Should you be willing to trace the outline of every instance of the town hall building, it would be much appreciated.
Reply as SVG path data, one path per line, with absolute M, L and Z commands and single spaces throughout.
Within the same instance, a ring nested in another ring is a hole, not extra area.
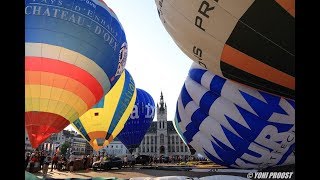
M 157 121 L 153 121 L 148 131 L 144 137 L 140 145 L 134 152 L 136 154 L 143 155 L 147 155 L 155 157 L 167 157 L 178 158 L 178 157 L 182 159 L 186 158 L 191 155 L 189 148 L 185 145 L 180 137 L 177 133 L 173 125 L 173 122 L 167 120 L 167 107 L 163 97 L 163 95 L 161 91 L 160 101 L 157 105 Z

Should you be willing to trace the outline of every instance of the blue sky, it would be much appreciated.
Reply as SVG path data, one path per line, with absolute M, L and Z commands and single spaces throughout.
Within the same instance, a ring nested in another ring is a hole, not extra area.
M 128 45 L 128 54 L 126 68 L 133 77 L 137 87 L 146 91 L 151 95 L 156 103 L 159 102 L 161 90 L 163 92 L 164 98 L 167 105 L 168 120 L 174 120 L 176 102 L 192 61 L 180 50 L 171 37 L 165 29 L 161 22 L 157 12 L 157 8 L 154 0 L 104 0 L 111 9 L 115 12 L 125 31 Z M 72 126 L 69 124 L 68 129 Z M 154 122 L 156 119 L 155 115 Z

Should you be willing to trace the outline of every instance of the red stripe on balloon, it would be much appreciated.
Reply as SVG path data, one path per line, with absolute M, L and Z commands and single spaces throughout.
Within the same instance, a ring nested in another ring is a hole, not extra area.
M 31 144 L 33 148 L 36 148 L 54 133 L 58 133 L 70 124 L 68 120 L 63 117 L 59 115 L 47 112 L 25 112 L 25 125 L 28 135 Z
M 94 94 L 84 85 L 78 81 L 75 81 L 74 79 L 56 74 L 40 71 L 25 71 L 25 77 L 26 75 L 25 84 L 28 85 L 43 85 L 47 86 L 54 87 L 65 90 L 71 92 L 82 99 L 87 105 L 89 109 L 90 108 L 95 104 L 96 104 L 98 100 L 96 99 Z
M 25 70 L 28 71 L 41 71 L 53 73 L 65 76 L 73 79 L 81 83 L 89 89 L 95 96 L 97 102 L 101 99 L 104 93 L 103 94 L 103 89 L 101 84 L 88 72 L 74 65 L 54 59 L 47 58 L 41 57 L 36 57 L 26 56 L 25 59 Z

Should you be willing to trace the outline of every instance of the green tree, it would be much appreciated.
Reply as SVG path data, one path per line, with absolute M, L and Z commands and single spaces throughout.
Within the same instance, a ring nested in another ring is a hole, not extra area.
M 71 146 L 69 142 L 66 142 L 62 145 L 61 150 L 61 154 L 63 154 L 65 156 L 67 152 L 67 148 L 71 148 L 69 147 Z

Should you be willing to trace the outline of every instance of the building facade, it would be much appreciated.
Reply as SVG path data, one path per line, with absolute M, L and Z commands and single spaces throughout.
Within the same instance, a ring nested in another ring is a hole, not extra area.
M 128 154 L 129 154 L 129 152 L 123 143 L 116 137 L 112 142 L 98 151 L 99 152 L 95 151 L 94 150 L 94 154 L 97 155 L 100 153 L 101 154 L 103 153 L 108 155 L 122 157 Z
M 132 154 L 139 155 L 147 155 L 159 158 L 162 157 L 170 157 L 176 159 L 182 159 L 187 158 L 191 155 L 189 148 L 185 145 L 180 137 L 177 133 L 173 125 L 172 121 L 167 121 L 167 107 L 161 91 L 160 101 L 157 105 L 157 121 L 153 121 L 145 136 L 140 145 Z M 80 135 L 74 131 L 62 130 L 61 132 L 54 134 L 43 143 L 40 146 L 40 150 L 45 150 L 53 153 L 55 149 L 63 144 L 67 141 L 71 144 L 71 152 L 74 152 L 75 155 L 83 155 L 105 153 L 109 155 L 119 156 L 123 156 L 129 154 L 129 152 L 123 144 L 116 138 L 108 145 L 103 148 L 97 152 L 93 150 L 89 143 Z M 25 149 L 32 149 L 26 133 L 25 145 Z
M 135 153 L 139 155 L 147 155 L 155 157 L 169 157 L 177 159 L 181 159 L 188 158 L 191 154 L 189 148 L 185 145 L 180 137 L 177 133 L 173 125 L 173 122 L 167 120 L 167 107 L 163 97 L 163 95 L 161 91 L 160 101 L 157 105 L 157 121 L 152 122 L 151 126 L 146 134 L 139 147 L 140 148 L 136 148 Z
M 43 150 L 47 152 L 52 155 L 52 154 L 56 152 L 57 148 L 61 147 L 65 142 L 71 143 L 70 144 L 71 148 L 70 148 L 69 152 L 73 152 L 76 155 L 88 155 L 92 154 L 93 150 L 93 149 L 87 141 L 79 134 L 78 135 L 76 131 L 73 131 L 63 130 L 58 133 L 52 134 L 46 141 L 39 145 L 37 149 L 42 151 Z M 25 150 L 27 151 L 31 151 L 35 150 L 31 147 L 31 145 L 26 131 L 25 133 Z

